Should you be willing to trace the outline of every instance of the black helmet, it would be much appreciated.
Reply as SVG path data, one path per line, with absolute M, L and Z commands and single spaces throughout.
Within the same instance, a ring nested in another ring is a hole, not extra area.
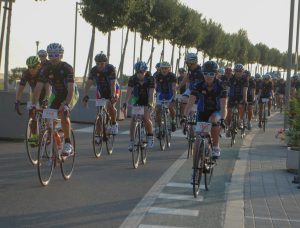
M 185 68 L 179 68 L 178 71 L 180 73 L 185 73 L 186 72 Z
M 98 54 L 97 54 L 94 59 L 96 63 L 97 62 L 107 62 L 108 60 L 107 56 L 102 52 Z
M 205 62 L 202 67 L 202 72 L 210 72 L 217 73 L 219 68 L 218 64 L 214 61 L 208 60 L 210 61 Z
M 245 75 L 250 77 L 251 75 L 250 71 L 246 70 L 244 72 Z

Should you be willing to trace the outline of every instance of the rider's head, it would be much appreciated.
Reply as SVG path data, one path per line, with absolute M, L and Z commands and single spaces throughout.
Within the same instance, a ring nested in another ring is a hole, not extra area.
M 101 51 L 101 52 L 94 57 L 94 59 L 96 63 L 96 65 L 99 70 L 103 70 L 105 67 L 108 61 L 108 59 L 106 55 Z
M 160 67 L 160 62 L 158 63 L 157 63 L 155 67 L 158 72 Z
M 46 61 L 47 57 L 47 51 L 42 49 L 40 50 L 39 50 L 37 54 L 41 62 L 42 62 Z
M 238 77 L 242 76 L 244 71 L 244 66 L 241 64 L 236 64 L 234 68 L 235 75 Z
M 251 72 L 247 70 L 246 71 L 245 69 L 244 74 L 247 78 L 250 78 L 251 76 Z
M 198 64 L 198 57 L 196 53 L 187 53 L 185 57 L 185 63 L 187 64 L 188 68 L 192 70 L 196 68 Z
M 64 51 L 64 49 L 61 44 L 57 43 L 52 43 L 48 45 L 47 48 L 48 57 L 52 64 L 54 64 L 54 65 L 60 62 L 62 58 Z
M 232 76 L 232 68 L 231 67 L 227 67 L 225 70 L 225 75 L 228 77 Z
M 261 78 L 261 75 L 258 73 L 255 74 L 255 79 L 258 80 L 262 79 Z
M 271 75 L 269 74 L 264 74 L 263 77 L 264 80 L 267 81 L 271 79 Z
M 146 63 L 143 61 L 138 61 L 134 66 L 134 68 L 139 79 L 143 79 L 145 76 L 146 72 L 148 68 Z
M 219 67 L 217 63 L 214 61 L 208 60 L 210 61 L 205 62 L 202 67 L 202 72 L 204 76 L 205 80 L 207 84 L 212 84 L 218 72 Z
M 186 72 L 185 68 L 179 68 L 178 71 L 180 76 L 183 76 Z
M 31 56 L 27 58 L 26 63 L 26 64 L 31 75 L 36 75 L 38 71 L 40 68 L 40 62 L 38 58 L 39 57 L 33 56 Z
M 170 71 L 171 67 L 171 65 L 167 62 L 165 61 L 160 63 L 160 68 L 161 74 L 165 76 L 166 74 L 167 76 Z

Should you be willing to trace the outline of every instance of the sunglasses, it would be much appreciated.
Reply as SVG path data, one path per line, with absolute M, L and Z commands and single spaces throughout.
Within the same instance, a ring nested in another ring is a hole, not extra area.
M 203 72 L 203 75 L 207 77 L 215 77 L 216 73 L 212 72 Z
M 60 56 L 60 54 L 58 53 L 51 53 L 49 54 L 48 55 L 49 59 L 59 58 Z

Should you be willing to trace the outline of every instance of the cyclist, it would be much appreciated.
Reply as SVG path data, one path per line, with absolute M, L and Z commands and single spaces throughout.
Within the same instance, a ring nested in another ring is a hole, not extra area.
M 180 68 L 178 69 L 179 75 L 178 79 L 177 77 L 177 81 L 178 87 L 177 85 L 178 92 L 180 95 L 184 94 L 184 93 L 186 89 L 186 85 L 181 83 L 183 82 L 181 81 L 183 81 L 185 77 L 187 77 L 186 71 L 185 68 Z M 184 105 L 182 101 L 182 100 L 181 98 L 180 105 L 180 115 L 182 115 L 184 111 L 185 106 Z
M 252 125 L 251 121 L 253 116 L 253 108 L 255 97 L 255 93 L 256 87 L 254 77 L 251 77 L 251 75 L 250 71 L 246 70 L 245 69 L 244 73 L 247 78 L 248 82 L 249 80 L 249 85 L 247 93 L 247 110 L 246 110 L 248 115 L 247 124 L 247 129 L 250 130 L 252 129 Z
M 20 101 L 21 98 L 26 85 L 28 83 L 30 87 L 32 92 L 33 92 L 35 87 L 37 83 L 38 76 L 41 69 L 41 64 L 37 56 L 31 56 L 26 60 L 26 64 L 28 68 L 27 70 L 23 72 L 20 82 L 19 87 L 16 93 L 16 96 L 15 109 L 18 113 Z M 38 141 L 37 129 L 37 124 L 36 120 L 34 120 L 33 112 L 31 111 L 30 110 L 29 114 L 33 119 L 31 129 L 31 136 L 28 140 L 29 144 L 34 146 L 37 145 Z M 50 92 L 48 89 L 46 93 L 45 87 L 43 88 L 39 98 L 39 104 L 40 106 L 47 105 Z
M 222 79 L 220 78 L 224 77 L 225 73 L 225 69 L 223 68 L 219 68 L 217 76 L 218 79 Z
M 50 63 L 50 62 L 47 58 L 47 51 L 42 49 L 40 50 L 39 50 L 37 54 L 40 60 L 42 67 L 46 66 L 44 65 L 49 65 Z
M 262 106 L 263 108 L 262 102 L 262 98 L 269 98 L 268 105 L 268 116 L 270 116 L 270 111 L 272 102 L 273 92 L 273 85 L 270 74 L 265 74 L 264 76 L 263 74 L 263 79 L 260 85 L 259 94 L 259 123 L 258 125 L 260 129 L 262 126 Z
M 91 70 L 89 74 L 88 80 L 85 87 L 83 101 L 84 106 L 86 106 L 89 99 L 88 92 L 94 81 L 96 82 L 97 93 L 96 95 L 97 99 L 104 98 L 110 100 L 107 104 L 107 108 L 109 115 L 111 119 L 111 134 L 118 134 L 118 124 L 116 121 L 116 112 L 115 103 L 117 102 L 116 85 L 116 71 L 114 66 L 108 63 L 108 59 L 106 55 L 102 53 L 97 54 L 94 59 L 97 64 Z
M 276 93 L 277 95 L 278 93 L 278 104 L 279 108 L 282 108 L 284 95 L 285 95 L 285 90 L 286 84 L 283 78 L 280 78 L 277 86 Z
M 148 68 L 146 63 L 142 61 L 138 61 L 134 66 L 136 73 L 129 78 L 128 84 L 125 102 L 123 105 L 123 109 L 126 110 L 128 106 L 129 101 L 131 98 L 131 106 L 145 106 L 144 115 L 143 121 L 144 121 L 145 128 L 147 135 L 147 146 L 151 149 L 154 145 L 154 140 L 152 128 L 151 113 L 153 111 L 154 99 L 155 79 L 150 74 L 147 70 Z M 130 126 L 130 142 L 128 147 L 129 151 L 133 151 L 134 141 L 134 119 L 132 119 Z
M 195 84 L 188 101 L 184 114 L 184 118 L 182 122 L 186 121 L 186 117 L 189 113 L 193 105 L 198 97 L 197 108 L 197 122 L 208 122 L 212 123 L 211 133 L 213 146 L 212 151 L 212 157 L 215 159 L 219 158 L 220 154 L 219 139 L 220 128 L 220 124 L 225 127 L 224 123 L 224 119 L 226 116 L 226 111 L 227 93 L 226 88 L 216 76 L 218 72 L 218 64 L 213 61 L 208 61 L 203 64 L 202 72 L 206 81 L 198 82 Z M 195 145 L 195 149 L 199 143 L 199 139 L 197 139 Z
M 158 74 L 159 74 L 160 70 L 160 62 L 156 64 L 155 69 L 156 67 L 156 72 L 154 72 L 153 76 L 155 79 Z
M 176 116 L 175 109 L 175 105 L 174 101 L 176 94 L 176 78 L 175 74 L 170 71 L 171 65 L 167 62 L 161 62 L 160 65 L 160 71 L 156 77 L 155 79 L 156 81 L 156 94 L 155 121 L 156 125 L 155 132 L 156 135 L 159 139 L 159 128 L 161 124 L 161 109 L 162 101 L 166 99 L 169 103 L 169 108 L 171 119 L 171 130 L 174 132 L 176 129 L 175 114 Z
M 226 119 L 226 123 L 229 127 L 231 123 L 232 113 L 232 108 L 236 105 L 238 105 L 239 119 L 239 125 L 241 129 L 243 126 L 244 109 L 245 109 L 244 106 L 247 102 L 247 92 L 249 85 L 248 80 L 243 75 L 244 70 L 244 66 L 241 64 L 236 64 L 234 68 L 234 75 L 229 79 L 228 84 L 229 90 L 228 109 L 227 107 L 228 113 Z M 230 137 L 230 131 L 228 131 L 226 136 Z
M 65 141 L 64 147 L 62 152 L 62 156 L 67 156 L 71 155 L 74 151 L 72 144 L 71 146 L 70 135 L 71 124 L 70 117 L 70 111 L 76 103 L 78 98 L 74 82 L 74 72 L 72 66 L 66 62 L 62 61 L 64 50 L 61 44 L 57 43 L 52 43 L 47 46 L 47 51 L 49 59 L 52 63 L 42 68 L 38 80 L 34 93 L 33 100 L 33 109 L 35 108 L 34 104 L 35 105 L 38 98 L 42 89 L 44 82 L 49 88 L 49 82 L 52 87 L 52 94 L 49 103 L 50 109 L 57 109 L 61 120 L 62 129 L 64 133 Z

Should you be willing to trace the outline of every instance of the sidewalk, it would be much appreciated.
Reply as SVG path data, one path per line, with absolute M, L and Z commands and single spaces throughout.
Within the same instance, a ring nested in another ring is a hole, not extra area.
M 254 227 L 300 227 L 300 191 L 295 184 L 292 184 L 294 174 L 288 173 L 286 169 L 286 154 L 287 148 L 280 140 L 275 138 L 276 129 L 280 128 L 284 118 L 278 113 L 269 119 L 265 133 L 261 130 L 257 129 L 247 136 L 244 141 L 239 154 L 240 159 L 236 163 L 232 178 L 232 182 L 228 192 L 226 211 L 225 227 L 239 227 L 243 226 L 247 228 Z

